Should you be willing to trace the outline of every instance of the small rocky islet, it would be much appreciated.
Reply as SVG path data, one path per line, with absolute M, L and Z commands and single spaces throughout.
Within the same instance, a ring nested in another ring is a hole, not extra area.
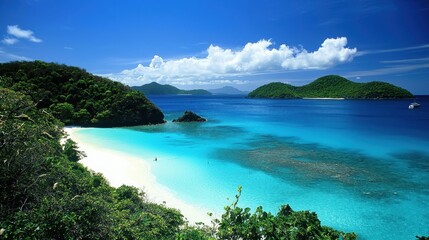
M 191 111 L 185 111 L 183 115 L 182 116 L 178 118 L 173 120 L 173 122 L 203 122 L 207 121 L 206 119 L 202 117 Z

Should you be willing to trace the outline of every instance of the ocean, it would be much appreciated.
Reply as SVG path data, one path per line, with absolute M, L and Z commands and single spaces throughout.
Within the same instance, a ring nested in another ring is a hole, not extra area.
M 316 212 L 322 224 L 344 231 L 352 231 L 358 234 L 359 239 L 415 239 L 415 235 L 429 235 L 429 96 L 420 96 L 417 101 L 423 105 L 418 109 L 408 110 L 409 100 L 288 100 L 248 99 L 242 96 L 162 96 L 148 96 L 163 111 L 168 122 L 162 125 L 100 129 L 93 128 L 81 130 L 77 133 L 97 145 L 124 152 L 149 161 L 158 182 L 169 189 L 179 198 L 193 205 L 221 213 L 224 206 L 231 204 L 239 185 L 243 190 L 239 203 L 240 207 L 251 207 L 254 211 L 258 205 L 275 214 L 281 205 L 288 204 L 295 210 L 308 210 Z M 208 119 L 205 123 L 175 123 L 171 122 L 186 110 L 191 110 Z

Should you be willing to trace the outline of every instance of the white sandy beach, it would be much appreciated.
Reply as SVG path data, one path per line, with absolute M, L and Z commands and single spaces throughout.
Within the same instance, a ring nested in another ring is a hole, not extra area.
M 156 182 L 156 178 L 151 172 L 151 168 L 150 164 L 142 159 L 121 152 L 109 150 L 108 146 L 102 148 L 80 138 L 75 134 L 80 128 L 67 128 L 64 129 L 72 140 L 78 143 L 80 150 L 84 151 L 87 156 L 79 162 L 94 172 L 102 173 L 109 182 L 111 186 L 118 187 L 125 184 L 136 187 L 144 191 L 148 200 L 155 203 L 164 204 L 168 207 L 178 209 L 186 217 L 190 224 L 198 222 L 202 222 L 210 225 L 211 219 L 207 214 L 209 211 L 191 205 L 179 199 L 167 188 Z

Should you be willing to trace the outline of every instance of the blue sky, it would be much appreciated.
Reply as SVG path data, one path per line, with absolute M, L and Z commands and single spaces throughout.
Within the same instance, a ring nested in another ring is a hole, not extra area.
M 398 1 L 337 0 L 319 1 L 249 1 L 218 0 L 214 1 L 110 1 L 0 0 L 0 62 L 19 60 L 40 60 L 67 64 L 83 68 L 94 74 L 99 74 L 130 85 L 139 85 L 153 81 L 172 84 L 184 89 L 199 88 L 208 89 L 228 85 L 248 91 L 268 82 L 279 81 L 301 86 L 326 74 L 339 74 L 357 82 L 384 81 L 401 86 L 416 94 L 429 94 L 429 4 L 428 0 Z

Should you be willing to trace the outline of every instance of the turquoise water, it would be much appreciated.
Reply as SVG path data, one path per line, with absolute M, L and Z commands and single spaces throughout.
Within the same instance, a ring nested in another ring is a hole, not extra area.
M 429 235 L 429 97 L 419 97 L 422 109 L 408 110 L 408 100 L 389 101 L 325 100 L 273 100 L 247 99 L 239 97 L 152 96 L 151 100 L 163 110 L 169 122 L 164 125 L 106 129 L 84 129 L 78 133 L 94 143 L 140 157 L 149 161 L 158 182 L 171 190 L 180 198 L 191 204 L 222 213 L 223 207 L 230 203 L 227 198 L 233 198 L 239 185 L 244 188 L 239 205 L 255 208 L 260 205 L 274 213 L 283 204 L 290 204 L 294 210 L 311 210 L 317 213 L 323 224 L 342 230 L 356 232 L 360 239 L 414 239 L 416 235 Z M 209 119 L 207 123 L 172 123 L 171 120 L 179 116 L 185 110 L 192 110 Z

